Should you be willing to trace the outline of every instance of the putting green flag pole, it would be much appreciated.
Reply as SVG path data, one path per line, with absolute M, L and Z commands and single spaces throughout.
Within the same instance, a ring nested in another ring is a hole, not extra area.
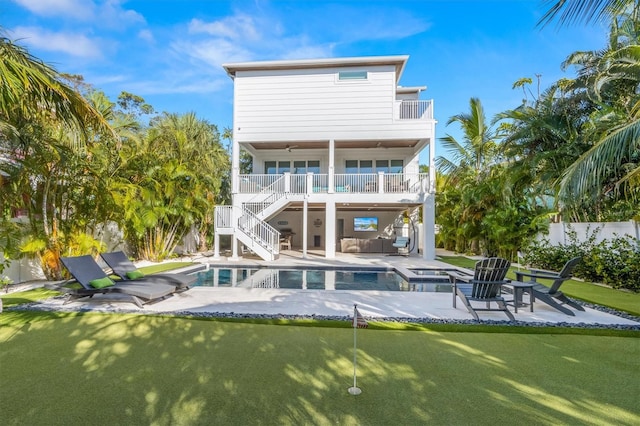
M 362 391 L 357 385 L 357 347 L 356 332 L 357 328 L 366 328 L 368 325 L 367 321 L 362 316 L 357 309 L 357 304 L 354 304 L 353 324 L 354 336 L 354 341 L 353 364 L 354 368 L 353 373 L 353 386 L 348 389 L 348 392 L 352 395 L 359 395 Z

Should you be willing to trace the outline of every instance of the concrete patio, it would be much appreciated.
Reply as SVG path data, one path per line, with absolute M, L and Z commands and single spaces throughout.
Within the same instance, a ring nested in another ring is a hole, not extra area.
M 413 320 L 473 320 L 472 316 L 461 303 L 453 309 L 451 293 L 326 290 L 301 290 L 273 288 L 195 287 L 187 291 L 176 294 L 170 298 L 139 308 L 127 302 L 127 295 L 97 295 L 90 299 L 64 304 L 61 298 L 48 299 L 39 306 L 43 309 L 97 311 L 128 311 L 142 313 L 179 313 L 241 315 L 283 315 L 290 316 L 347 317 L 353 314 L 353 305 L 357 303 L 360 313 L 369 319 L 398 318 Z M 363 266 L 414 268 L 452 268 L 448 264 L 438 261 L 426 261 L 416 256 L 351 255 L 343 254 L 331 260 L 325 259 L 322 253 L 310 253 L 304 259 L 299 252 L 287 251 L 277 260 L 267 265 L 282 267 L 289 266 L 329 267 L 352 266 Z M 528 307 L 521 307 L 514 315 L 519 322 L 532 323 L 551 323 L 640 326 L 640 322 L 586 307 L 584 312 L 575 310 L 575 316 L 566 315 L 541 302 L 535 302 L 534 312 L 530 312 Z M 265 266 L 264 261 L 250 258 L 235 260 L 199 257 L 192 260 L 206 264 L 208 268 Z M 506 316 L 501 312 L 480 312 L 481 320 L 506 321 Z

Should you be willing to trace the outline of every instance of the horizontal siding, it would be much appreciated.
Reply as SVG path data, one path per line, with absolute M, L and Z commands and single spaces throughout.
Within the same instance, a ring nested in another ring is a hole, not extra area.
M 434 122 L 422 122 L 409 125 L 401 122 L 396 122 L 389 124 L 382 124 L 378 122 L 368 122 L 360 125 L 350 122 L 340 125 L 334 121 L 324 125 L 316 122 L 313 127 L 304 125 L 274 126 L 261 126 L 255 129 L 240 128 L 234 132 L 234 137 L 240 142 L 268 142 L 272 141 L 293 142 L 339 140 L 369 140 L 422 139 L 431 137 L 434 131 Z
M 390 125 L 393 120 L 393 111 L 395 92 L 395 71 L 393 66 L 370 68 L 367 81 L 343 82 L 337 81 L 338 69 L 326 70 L 298 70 L 290 72 L 281 70 L 260 74 L 256 72 L 240 72 L 236 74 L 234 93 L 235 110 L 234 124 L 240 140 L 257 140 L 251 135 L 281 133 L 284 129 L 298 133 L 313 133 L 320 129 L 338 129 L 342 132 L 357 131 L 362 128 L 372 126 L 381 129 L 380 125 Z

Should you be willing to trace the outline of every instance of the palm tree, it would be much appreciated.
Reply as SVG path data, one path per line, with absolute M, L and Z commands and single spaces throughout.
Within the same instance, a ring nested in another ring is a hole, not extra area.
M 8 133 L 17 131 L 12 121 L 16 113 L 22 116 L 41 116 L 45 112 L 51 122 L 61 122 L 75 130 L 76 136 L 80 136 L 79 140 L 87 140 L 87 125 L 100 129 L 110 131 L 108 123 L 80 94 L 64 83 L 61 75 L 53 68 L 32 55 L 25 49 L 5 37 L 0 37 L 0 132 Z
M 637 92 L 640 87 L 640 19 L 638 13 L 632 15 L 625 14 L 613 21 L 610 34 L 610 42 L 608 48 L 599 52 L 578 52 L 570 56 L 565 64 L 578 64 L 583 66 L 574 82 L 574 87 L 584 90 L 598 106 L 589 117 L 594 124 L 595 143 L 585 152 L 564 172 L 561 183 L 560 194 L 565 200 L 585 198 L 588 194 L 601 193 L 609 193 L 623 185 L 629 184 L 633 192 L 639 188 L 638 179 L 640 171 L 640 97 Z
M 458 123 L 464 132 L 464 140 L 462 144 L 449 134 L 440 139 L 445 149 L 449 152 L 451 159 L 440 156 L 436 158 L 436 165 L 440 171 L 447 175 L 451 179 L 459 179 L 470 174 L 477 180 L 481 173 L 494 159 L 496 152 L 496 133 L 487 125 L 483 107 L 479 98 L 470 98 L 470 112 L 458 114 L 448 120 L 447 124 Z
M 585 23 L 606 22 L 610 21 L 616 16 L 627 10 L 631 7 L 637 10 L 640 3 L 636 0 L 548 0 L 544 2 L 551 5 L 538 23 L 539 26 L 545 26 L 557 18 L 559 25 L 568 25 L 582 21 Z

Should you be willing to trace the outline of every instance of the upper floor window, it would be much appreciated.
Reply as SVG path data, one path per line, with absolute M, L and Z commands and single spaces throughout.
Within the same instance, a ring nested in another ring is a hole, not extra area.
M 403 160 L 375 160 L 375 169 L 373 166 L 373 160 L 346 160 L 345 165 L 345 173 L 350 174 L 357 174 L 376 173 L 380 172 L 387 173 L 402 173 L 403 169 Z
M 294 165 L 293 174 L 304 174 L 309 173 L 320 174 L 320 162 L 317 160 L 310 160 L 308 161 L 303 160 L 299 161 L 294 161 Z
M 282 174 L 286 172 L 290 172 L 291 168 L 291 165 L 290 161 L 265 161 L 265 174 Z
M 340 71 L 338 75 L 338 80 L 341 81 L 366 80 L 368 79 L 368 75 L 367 71 Z

